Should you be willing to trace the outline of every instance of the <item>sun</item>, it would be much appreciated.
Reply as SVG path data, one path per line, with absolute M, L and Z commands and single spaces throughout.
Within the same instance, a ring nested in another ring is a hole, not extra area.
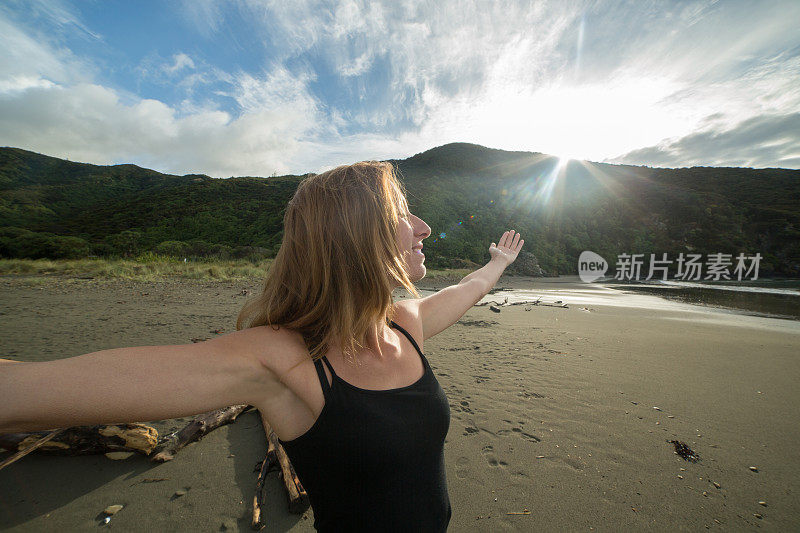
M 563 149 L 551 154 L 559 159 L 559 164 L 565 164 L 573 159 L 575 161 L 582 160 L 582 155 L 579 150 L 569 149 Z
M 559 158 L 558 159 L 556 170 L 560 170 L 566 167 L 569 162 L 574 160 L 575 159 L 571 157 L 561 156 L 555 156 Z

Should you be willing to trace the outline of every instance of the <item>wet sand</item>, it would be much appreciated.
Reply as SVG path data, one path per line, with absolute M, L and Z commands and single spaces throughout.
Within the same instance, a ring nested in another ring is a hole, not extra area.
M 452 418 L 445 451 L 453 516 L 449 531 L 543 530 L 548 531 L 691 530 L 793 530 L 800 526 L 798 441 L 800 437 L 795 408 L 798 402 L 800 330 L 796 321 L 761 318 L 632 300 L 643 297 L 580 282 L 575 278 L 503 278 L 495 287 L 534 291 L 545 302 L 564 301 L 570 308 L 536 306 L 472 307 L 457 324 L 425 342 L 422 347 L 450 401 Z M 255 475 L 253 468 L 265 452 L 265 437 L 257 414 L 248 411 L 234 424 L 221 428 L 181 451 L 171 463 L 155 464 L 140 456 L 117 462 L 101 456 L 57 457 L 32 454 L 0 472 L 0 531 L 69 531 L 97 529 L 102 510 L 113 503 L 126 505 L 110 522 L 119 531 L 190 531 L 249 530 Z M 258 283 L 172 281 L 155 283 L 49 279 L 41 283 L 24 278 L 1 278 L 0 283 L 0 357 L 25 361 L 42 361 L 124 346 L 186 343 L 235 329 L 235 317 L 245 300 L 241 289 L 256 290 Z M 275 471 L 268 478 L 267 531 L 313 531 L 313 512 L 290 515 Z M 689 463 L 675 454 L 670 440 L 682 440 L 701 456 L 698 463 Z M 178 428 L 186 419 L 153 422 L 161 434 Z M 503 291 L 484 299 L 503 302 Z M 176 490 L 186 490 L 184 497 L 172 498 Z M 153 484 L 144 478 L 168 478 Z

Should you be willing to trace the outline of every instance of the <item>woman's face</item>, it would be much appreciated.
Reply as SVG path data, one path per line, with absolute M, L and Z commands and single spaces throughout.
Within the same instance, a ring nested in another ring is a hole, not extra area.
M 411 280 L 415 282 L 420 280 L 426 275 L 426 268 L 424 264 L 425 257 L 422 253 L 422 241 L 431 234 L 431 228 L 420 218 L 407 211 L 400 219 L 397 234 L 397 241 L 398 247 L 404 260 Z

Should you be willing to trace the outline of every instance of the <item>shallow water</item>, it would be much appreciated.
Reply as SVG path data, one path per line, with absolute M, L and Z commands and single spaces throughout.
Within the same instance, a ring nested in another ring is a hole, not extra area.
M 588 311 L 594 306 L 624 307 L 663 312 L 663 318 L 678 321 L 701 321 L 708 324 L 727 325 L 800 333 L 800 280 L 782 280 L 774 284 L 767 280 L 749 284 L 716 284 L 708 282 L 696 285 L 689 282 L 651 282 L 625 283 L 612 280 L 584 283 L 576 277 L 533 280 L 530 289 L 498 289 L 483 298 L 479 303 L 485 302 L 508 303 L 538 301 L 545 304 L 563 304 Z M 419 294 L 424 297 L 436 291 L 422 289 Z
M 723 282 L 659 281 L 650 282 L 624 283 L 611 281 L 603 282 L 607 286 L 636 294 L 649 294 L 672 300 L 725 310 L 730 310 L 754 316 L 800 320 L 800 280 L 757 280 L 750 282 Z

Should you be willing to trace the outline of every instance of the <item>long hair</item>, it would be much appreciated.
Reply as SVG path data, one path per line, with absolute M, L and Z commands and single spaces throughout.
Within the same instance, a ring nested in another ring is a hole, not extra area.
M 265 325 L 286 327 L 302 334 L 312 359 L 317 360 L 327 353 L 334 337 L 340 339 L 340 350 L 350 361 L 354 361 L 356 352 L 365 347 L 368 330 L 380 321 L 387 323 L 393 319 L 392 290 L 399 283 L 416 297 L 420 296 L 409 276 L 396 241 L 399 219 L 408 213 L 405 189 L 396 176 L 394 166 L 390 162 L 365 161 L 343 166 L 305 178 L 299 185 L 285 212 L 283 242 L 266 276 L 261 293 L 244 305 L 237 318 L 236 330 Z

